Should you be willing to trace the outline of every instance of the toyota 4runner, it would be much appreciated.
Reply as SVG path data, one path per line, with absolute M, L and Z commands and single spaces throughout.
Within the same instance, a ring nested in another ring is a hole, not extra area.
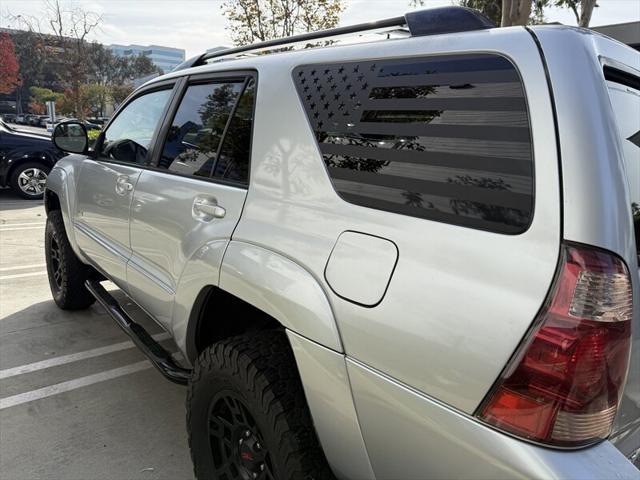
M 196 476 L 200 479 L 288 479 L 563 478 L 640 478 L 640 277 L 639 273 L 640 135 L 640 53 L 595 32 L 561 26 L 495 28 L 476 11 L 451 7 L 409 13 L 403 17 L 204 54 L 137 89 L 115 114 L 90 150 L 83 124 L 69 121 L 55 128 L 55 144 L 70 153 L 51 170 L 46 189 L 46 255 L 54 301 L 63 309 L 83 309 L 97 299 L 169 380 L 188 385 L 187 426 Z M 100 282 L 108 278 L 173 336 L 185 360 L 177 361 L 126 313 Z M 372 40 L 336 46 L 326 39 L 374 33 Z

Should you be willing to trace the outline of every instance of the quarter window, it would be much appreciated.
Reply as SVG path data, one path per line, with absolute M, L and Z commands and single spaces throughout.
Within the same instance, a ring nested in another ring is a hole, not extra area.
M 511 62 L 501 56 L 482 54 L 300 66 L 293 71 L 293 78 L 336 191 L 346 201 L 366 207 L 479 229 L 510 234 L 521 233 L 527 229 L 533 213 L 533 159 L 526 101 L 519 74 Z
M 156 129 L 162 117 L 172 91 L 168 89 L 153 92 L 139 96 L 125 106 L 109 126 L 105 132 L 100 152 L 101 157 L 127 163 L 142 165 L 146 165 L 150 162 L 149 153 L 149 148 Z

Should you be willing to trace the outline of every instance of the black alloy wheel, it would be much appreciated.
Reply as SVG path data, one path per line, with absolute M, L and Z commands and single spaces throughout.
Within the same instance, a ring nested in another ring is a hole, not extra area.
M 212 401 L 211 410 L 209 418 L 209 435 L 214 466 L 216 472 L 226 472 L 233 478 L 240 478 L 244 480 L 275 480 L 271 458 L 259 428 L 244 402 L 232 392 L 223 392 Z

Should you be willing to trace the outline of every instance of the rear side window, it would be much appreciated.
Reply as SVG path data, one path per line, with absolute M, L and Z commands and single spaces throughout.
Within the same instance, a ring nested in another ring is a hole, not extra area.
M 188 86 L 169 129 L 162 153 L 157 167 L 184 175 L 217 179 L 247 185 L 248 179 L 253 113 L 255 100 L 255 80 L 251 78 L 237 82 L 222 81 Z
M 293 78 L 336 191 L 346 201 L 370 208 L 499 233 L 516 234 L 527 230 L 533 214 L 533 159 L 526 101 L 519 74 L 511 62 L 501 56 L 483 54 L 299 66 L 293 71 Z

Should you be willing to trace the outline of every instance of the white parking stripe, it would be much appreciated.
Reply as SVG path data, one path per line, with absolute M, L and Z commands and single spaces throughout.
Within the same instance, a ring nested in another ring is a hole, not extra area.
M 108 354 L 111 353 L 135 347 L 132 341 L 126 341 L 120 343 L 76 353 L 55 357 L 41 361 L 2 370 L 0 370 L 0 379 L 3 379 L 48 368 Z M 151 336 L 157 341 L 162 341 L 171 337 L 168 333 L 164 332 Z
M 144 370 L 152 367 L 149 361 L 145 360 L 140 362 L 126 366 L 83 377 L 19 394 L 0 399 L 0 410 L 41 399 L 87 386 Z
M 0 281 L 5 280 L 20 278 L 38 276 L 46 275 L 47 274 L 46 270 L 44 271 L 19 274 L 0 276 Z
M 41 263 L 39 264 L 34 264 L 18 266 L 4 267 L 0 267 L 0 272 L 9 271 L 19 270 L 46 266 L 46 264 L 45 263 Z
M 40 225 L 38 226 L 25 227 L 9 228 L 0 228 L 0 232 L 19 231 L 24 230 L 43 229 L 45 225 Z
M 45 226 L 45 222 L 32 222 L 28 223 L 0 223 L 0 229 L 4 228 L 8 228 L 26 226 Z

